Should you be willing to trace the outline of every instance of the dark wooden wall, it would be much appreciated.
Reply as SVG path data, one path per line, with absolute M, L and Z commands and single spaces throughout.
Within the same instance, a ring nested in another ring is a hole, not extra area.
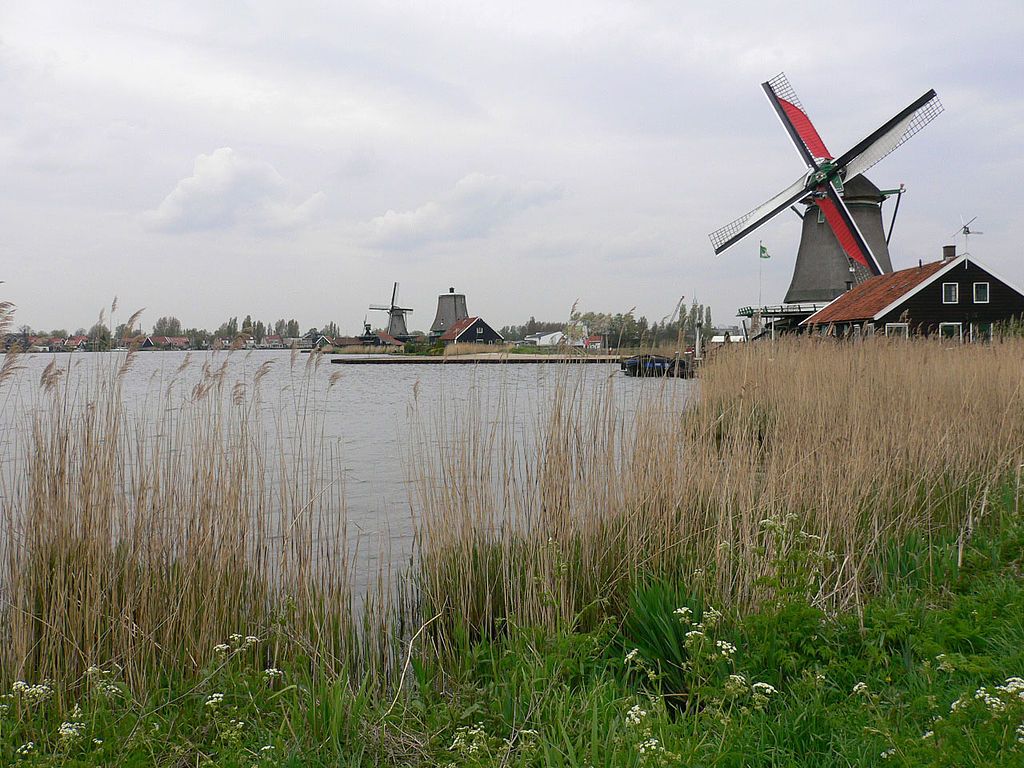
M 969 323 L 997 323 L 1024 316 L 1024 296 L 992 276 L 976 264 L 967 260 L 906 300 L 878 321 L 877 327 L 883 330 L 886 323 L 909 322 L 912 332 L 928 335 L 937 331 L 940 322 L 961 322 L 966 336 Z M 943 283 L 955 282 L 959 284 L 959 302 L 955 304 L 943 304 L 942 299 Z M 989 304 L 974 304 L 973 287 L 974 282 L 989 282 Z
M 478 318 L 472 325 L 461 333 L 456 340 L 458 343 L 493 343 L 502 341 L 502 337 L 482 319 Z M 477 332 L 477 328 L 482 329 L 482 333 Z

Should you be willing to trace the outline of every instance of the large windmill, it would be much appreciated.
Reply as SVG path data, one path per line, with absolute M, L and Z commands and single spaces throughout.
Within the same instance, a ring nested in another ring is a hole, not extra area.
M 387 329 L 388 334 L 400 340 L 406 340 L 409 336 L 406 321 L 406 313 L 412 313 L 413 309 L 400 307 L 396 303 L 399 283 L 395 281 L 390 305 L 386 306 L 382 305 L 370 305 L 369 309 L 377 311 L 386 311 L 389 317 Z
M 892 271 L 881 215 L 881 204 L 887 195 L 861 175 L 909 139 L 940 113 L 943 108 L 934 90 L 928 91 L 847 151 L 837 157 L 828 150 L 784 74 L 779 74 L 761 86 L 808 169 L 798 180 L 771 199 L 710 235 L 716 256 L 783 211 L 792 208 L 803 218 L 802 232 L 792 281 L 786 296 L 786 303 L 830 301 L 867 277 Z M 803 215 L 795 206 L 796 202 L 807 206 Z

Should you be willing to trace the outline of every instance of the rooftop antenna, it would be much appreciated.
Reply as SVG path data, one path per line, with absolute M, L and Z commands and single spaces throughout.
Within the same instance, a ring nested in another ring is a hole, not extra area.
M 962 235 L 964 239 L 964 251 L 962 255 L 970 255 L 968 249 L 968 241 L 970 235 L 980 235 L 985 233 L 972 229 L 971 224 L 979 217 L 975 216 L 965 223 L 962 215 L 961 216 L 961 227 L 950 236 Z

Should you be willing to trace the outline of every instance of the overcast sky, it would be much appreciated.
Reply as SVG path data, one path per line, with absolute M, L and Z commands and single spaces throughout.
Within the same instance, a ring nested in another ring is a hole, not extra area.
M 414 308 L 410 327 L 428 328 L 440 293 L 452 285 L 467 294 L 469 310 L 497 326 L 529 319 L 565 319 L 575 301 L 581 310 L 638 312 L 653 320 L 669 314 L 680 296 L 711 304 L 717 323 L 733 323 L 736 307 L 757 301 L 762 265 L 764 301 L 781 301 L 792 271 L 800 222 L 787 213 L 717 259 L 706 235 L 794 182 L 804 167 L 760 90 L 760 82 L 784 70 L 831 150 L 838 154 L 929 88 L 936 88 L 947 111 L 868 174 L 882 188 L 907 185 L 891 248 L 895 269 L 937 258 L 963 217 L 979 216 L 969 250 L 1011 281 L 1024 285 L 1024 191 L 1024 2 L 818 4 L 634 2 L 250 2 L 164 3 L 33 1 L 0 3 L 0 280 L 0 296 L 18 304 L 17 322 L 39 328 L 88 326 L 116 294 L 124 315 L 145 306 L 144 327 L 171 313 L 188 326 L 215 327 L 230 317 L 297 318 L 304 328 L 336 321 L 346 332 L 358 332 L 369 303 L 388 301 L 393 280 L 401 281 L 400 302 Z M 758 237 L 769 247 L 773 259 L 758 263 Z

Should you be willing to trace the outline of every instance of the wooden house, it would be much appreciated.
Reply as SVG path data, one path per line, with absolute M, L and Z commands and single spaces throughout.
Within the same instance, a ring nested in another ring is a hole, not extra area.
M 477 316 L 472 316 L 455 321 L 439 338 L 444 344 L 455 343 L 499 343 L 504 342 L 504 337 L 490 326 L 481 318 Z
M 943 260 L 869 278 L 837 298 L 807 318 L 801 325 L 810 331 L 829 332 L 842 336 L 877 333 L 889 336 L 907 337 L 911 335 L 938 336 L 959 341 L 971 341 L 989 339 L 994 325 L 1024 319 L 1024 294 L 968 254 L 956 257 L 950 249 Z

